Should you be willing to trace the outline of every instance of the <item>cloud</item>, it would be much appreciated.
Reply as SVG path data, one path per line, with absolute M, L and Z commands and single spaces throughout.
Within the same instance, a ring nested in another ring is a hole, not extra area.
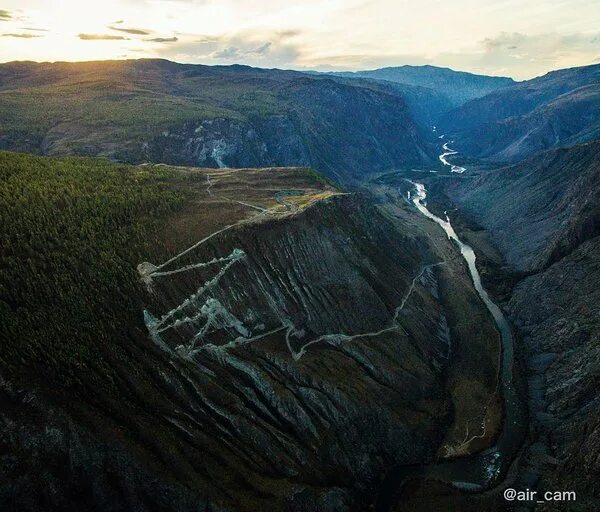
M 24 39 L 38 38 L 43 37 L 42 35 L 38 35 L 26 33 L 4 33 L 3 32 L 2 37 L 4 37 L 23 38 Z
M 296 65 L 300 52 L 299 48 L 288 40 L 299 34 L 298 31 L 282 31 L 260 34 L 250 33 L 223 34 L 215 36 L 201 36 L 190 34 L 180 34 L 180 38 L 171 44 L 156 51 L 162 57 L 182 61 L 209 64 L 229 64 L 238 63 L 256 66 L 269 67 L 288 67 Z
M 509 33 L 504 32 L 492 38 L 487 38 L 481 41 L 487 55 L 503 55 L 509 53 L 507 50 L 511 50 L 518 49 L 526 52 L 533 57 L 540 55 L 544 58 L 552 57 L 575 50 L 584 50 L 598 44 L 598 34 L 593 35 L 575 34 L 543 33 L 543 34 L 529 35 L 517 32 Z
M 551 70 L 591 64 L 598 58 L 599 40 L 600 34 L 563 34 L 551 33 L 531 35 L 520 33 L 501 33 L 493 37 L 484 38 L 471 47 L 452 51 L 427 54 L 360 54 L 345 54 L 303 59 L 300 63 L 302 68 L 322 70 L 349 70 L 368 69 L 405 64 L 416 65 L 428 64 L 496 76 L 510 76 L 517 79 L 525 79 L 541 75 Z
M 291 39 L 292 38 L 300 35 L 303 33 L 299 30 L 284 30 L 275 33 L 276 38 L 279 40 Z
M 218 50 L 212 53 L 211 57 L 217 59 L 234 60 L 247 58 L 249 56 L 263 56 L 269 53 L 272 44 L 271 42 L 267 42 L 257 47 L 246 49 L 239 47 L 229 47 Z
M 149 35 L 151 32 L 147 30 L 142 29 L 130 28 L 123 28 L 112 26 L 107 27 L 113 30 L 118 31 L 126 33 L 133 35 Z
M 89 34 L 81 33 L 77 35 L 80 40 L 91 41 L 99 41 L 124 40 L 128 40 L 128 38 L 122 36 L 107 34 Z
M 540 34 L 530 35 L 518 32 L 509 33 L 503 32 L 492 38 L 485 38 L 481 43 L 482 51 L 474 63 L 483 71 L 501 73 L 509 73 L 516 76 L 530 76 L 534 74 L 541 74 L 553 69 L 589 64 L 597 54 L 599 46 L 599 33 L 591 34 L 561 34 L 552 32 Z
M 271 42 L 267 42 L 254 49 L 247 51 L 248 54 L 265 55 L 269 53 L 271 48 L 272 44 Z
M 0 8 L 0 21 L 7 21 L 12 19 L 12 16 L 10 12 L 6 10 L 1 10 Z
M 161 37 L 157 37 L 155 38 L 147 39 L 146 41 L 150 42 L 163 43 L 167 43 L 176 42 L 179 40 L 178 37 L 171 37 L 167 38 Z

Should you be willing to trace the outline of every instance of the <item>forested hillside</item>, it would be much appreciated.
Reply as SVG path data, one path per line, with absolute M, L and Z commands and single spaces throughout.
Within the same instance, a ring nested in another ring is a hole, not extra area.
M 287 71 L 258 69 L 245 66 L 208 66 L 181 64 L 160 60 L 134 60 L 78 63 L 41 63 L 19 62 L 0 65 L 0 148 L 53 155 L 72 154 L 102 156 L 134 163 L 146 161 L 214 167 L 310 166 L 339 182 L 359 182 L 367 175 L 401 166 L 416 166 L 435 163 L 435 152 L 429 132 L 418 126 L 399 89 L 372 86 L 359 82 Z
M 107 386 L 121 363 L 130 358 L 128 346 L 132 333 L 121 327 L 138 316 L 139 284 L 134 265 L 147 251 L 160 255 L 161 245 L 153 234 L 166 214 L 182 207 L 185 195 L 173 189 L 181 175 L 164 168 L 151 169 L 131 168 L 99 160 L 80 158 L 51 159 L 4 152 L 0 152 L 0 222 L 3 227 L 0 233 L 0 307 L 3 347 L 0 356 L 3 367 L 17 373 L 37 374 L 41 378 L 49 378 L 63 386 L 71 386 L 76 373 L 81 377 L 82 368 L 97 385 Z
M 231 510 L 252 512 L 270 506 L 279 509 L 320 510 L 329 503 L 362 511 L 374 501 L 372 488 L 389 466 L 418 464 L 435 459 L 436 452 L 469 454 L 490 442 L 499 428 L 500 408 L 497 391 L 498 335 L 450 241 L 408 206 L 375 205 L 362 195 L 341 193 L 309 169 L 205 169 L 151 165 L 129 166 L 92 158 L 44 157 L 2 152 L 0 156 L 0 311 L 1 319 L 0 438 L 0 508 L 26 510 Z M 465 439 L 474 421 L 487 423 L 483 434 Z

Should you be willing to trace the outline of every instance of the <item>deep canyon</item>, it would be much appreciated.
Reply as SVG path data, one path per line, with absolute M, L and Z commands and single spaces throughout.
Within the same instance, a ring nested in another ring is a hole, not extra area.
M 501 496 L 505 487 L 576 490 L 578 510 L 593 510 L 600 497 L 597 482 L 600 469 L 600 332 L 599 185 L 599 65 L 562 70 L 525 82 L 455 72 L 431 66 L 391 68 L 361 73 L 306 73 L 235 66 L 194 66 L 158 60 L 77 63 L 10 63 L 0 65 L 0 156 L 3 231 L 0 282 L 3 350 L 0 356 L 1 505 L 8 510 L 216 510 L 220 511 L 517 510 Z

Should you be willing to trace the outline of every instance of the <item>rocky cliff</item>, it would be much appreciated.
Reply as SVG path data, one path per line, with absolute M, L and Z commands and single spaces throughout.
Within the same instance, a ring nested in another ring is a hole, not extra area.
M 309 165 L 339 182 L 351 183 L 363 180 L 369 174 L 405 166 L 417 166 L 436 162 L 428 131 L 419 128 L 401 92 L 393 88 L 376 88 L 357 82 L 289 71 L 256 69 L 244 66 L 214 66 L 186 65 L 159 60 L 79 63 L 10 63 L 0 65 L 0 148 L 52 155 L 74 154 L 100 156 L 135 163 L 146 161 L 211 167 L 278 166 Z
M 594 65 L 555 71 L 540 77 L 519 83 L 508 88 L 498 90 L 480 98 L 475 99 L 445 114 L 438 124 L 444 133 L 451 133 L 459 150 L 467 155 L 497 161 L 516 162 L 543 150 L 594 140 L 598 136 L 600 75 L 600 65 Z
M 127 179 L 131 201 L 158 178 L 158 190 L 186 193 L 183 205 L 147 228 L 145 239 L 131 254 L 147 251 L 146 261 L 122 254 L 120 246 L 92 245 L 73 261 L 74 280 L 68 285 L 45 286 L 51 274 L 39 273 L 36 282 L 44 300 L 59 306 L 81 287 L 95 291 L 98 265 L 117 276 L 116 266 L 130 269 L 115 283 L 116 293 L 109 303 L 91 293 L 83 295 L 74 338 L 65 322 L 54 317 L 58 308 L 30 312 L 7 296 L 4 311 L 11 336 L 3 359 L 1 485 L 1 506 L 23 510 L 258 510 L 365 510 L 373 500 L 373 490 L 388 466 L 426 462 L 446 453 L 476 449 L 464 440 L 481 422 L 496 392 L 498 338 L 491 319 L 477 298 L 459 254 L 446 238 L 407 207 L 376 206 L 357 195 L 340 193 L 306 170 L 206 170 L 141 166 L 115 169 L 114 179 Z M 74 202 L 68 194 L 48 208 L 86 208 L 101 188 L 88 185 L 97 172 L 93 167 L 83 174 L 86 201 Z M 46 325 L 45 344 L 38 346 L 34 326 L 26 337 L 10 328 L 27 315 Z M 33 268 L 47 268 L 53 251 L 32 254 Z M 49 173 L 45 186 L 64 185 L 65 174 Z M 134 202 L 115 205 L 131 215 Z M 65 169 L 66 163 L 53 159 L 46 165 Z M 35 354 L 44 354 L 52 364 L 39 364 Z M 469 325 L 475 318 L 479 327 L 475 334 Z M 75 224 L 87 226 L 79 213 Z M 138 285 L 128 281 L 135 273 Z
M 532 413 L 532 439 L 522 466 L 520 484 L 545 491 L 563 487 L 577 492 L 577 502 L 582 510 L 593 510 L 600 499 L 596 483 L 600 468 L 600 404 L 597 390 L 600 383 L 600 295 L 597 284 L 600 278 L 600 238 L 596 236 L 584 242 L 567 255 L 542 272 L 521 281 L 515 288 L 507 308 L 513 322 L 522 334 L 525 351 L 528 355 L 530 406 Z
M 509 295 L 505 307 L 522 340 L 521 351 L 527 367 L 531 417 L 530 440 L 521 459 L 518 486 L 544 491 L 567 487 L 577 492 L 577 504 L 584 510 L 592 510 L 599 497 L 595 482 L 599 471 L 600 429 L 597 389 L 600 373 L 599 339 L 600 301 L 597 285 L 600 262 L 598 249 L 599 181 L 600 163 L 598 156 L 599 142 L 594 142 L 569 148 L 550 151 L 515 166 L 482 172 L 478 178 L 458 181 L 446 188 L 451 198 L 486 230 L 503 259 L 505 272 L 520 271 L 521 277 Z M 484 255 L 491 252 L 478 236 L 473 241 Z
M 464 211 L 476 217 L 478 223 L 488 231 L 510 266 L 524 272 L 538 271 L 569 253 L 584 241 L 598 235 L 599 217 L 600 143 L 598 141 L 569 148 L 549 151 L 536 156 L 520 164 L 481 173 L 478 177 L 458 182 L 446 189 Z

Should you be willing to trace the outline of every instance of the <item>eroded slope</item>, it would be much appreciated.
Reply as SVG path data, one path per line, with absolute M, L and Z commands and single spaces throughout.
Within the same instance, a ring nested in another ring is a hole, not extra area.
M 245 66 L 209 66 L 182 64 L 156 59 L 71 63 L 44 63 L 16 62 L 0 65 L 0 148 L 49 155 L 78 155 L 101 156 L 136 163 L 147 161 L 210 167 L 310 166 L 340 182 L 360 181 L 364 174 L 405 165 L 418 165 L 434 162 L 434 155 L 426 133 L 419 129 L 399 90 L 367 87 L 363 84 L 289 71 L 257 69 Z
M 27 510 L 102 508 L 153 510 L 195 510 L 209 507 L 224 510 L 363 510 L 372 500 L 372 489 L 388 466 L 417 463 L 481 447 L 481 440 L 471 443 L 496 392 L 497 333 L 474 291 L 460 257 L 446 237 L 400 202 L 393 207 L 377 207 L 358 195 L 342 194 L 305 169 L 216 170 L 154 166 L 126 167 L 88 159 L 50 159 L 3 153 L 4 216 L 20 220 L 10 232 L 2 277 L 3 325 L 8 342 L 2 358 L 3 440 L 1 502 Z M 60 281 L 50 270 L 65 252 L 50 249 L 58 243 L 70 246 L 68 265 L 60 267 Z M 29 230 L 46 232 L 46 238 L 20 237 Z M 480 438 L 489 441 L 496 428 L 490 425 Z M 39 295 L 33 303 L 28 283 L 34 284 Z M 22 207 L 38 216 L 17 215 Z M 104 285 L 113 287 L 108 301 Z
M 514 166 L 483 172 L 473 180 L 462 180 L 446 187 L 447 192 L 479 225 L 484 227 L 499 255 L 494 272 L 502 267 L 504 273 L 517 272 L 520 278 L 507 297 L 506 309 L 522 340 L 521 351 L 527 367 L 531 422 L 529 443 L 522 458 L 518 484 L 543 492 L 559 485 L 568 485 L 577 492 L 578 504 L 585 510 L 592 510 L 598 498 L 598 490 L 595 484 L 598 471 L 599 430 L 597 389 L 600 372 L 598 345 L 600 298 L 597 291 L 599 259 L 598 254 L 599 178 L 598 141 L 547 152 Z M 488 257 L 494 251 L 480 234 L 471 233 L 473 243 Z

